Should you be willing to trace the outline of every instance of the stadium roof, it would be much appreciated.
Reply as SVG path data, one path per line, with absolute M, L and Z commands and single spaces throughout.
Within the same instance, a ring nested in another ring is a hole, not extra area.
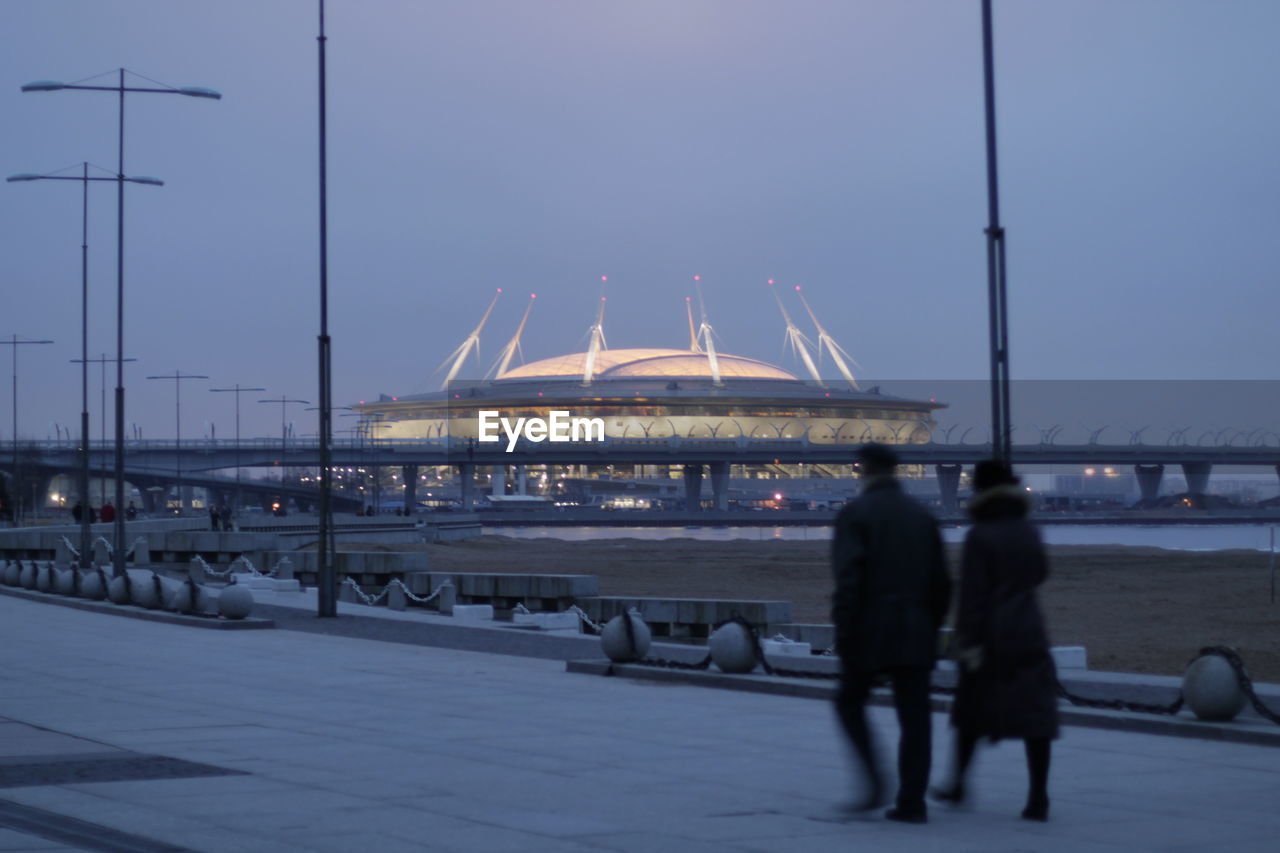
M 593 377 L 598 380 L 621 378 L 674 378 L 713 379 L 708 355 L 687 350 L 648 348 L 601 350 L 595 354 Z M 497 381 L 541 378 L 582 378 L 589 353 L 581 352 L 534 361 L 509 370 L 497 377 Z M 719 375 L 724 379 L 768 379 L 800 382 L 799 377 L 775 365 L 749 358 L 725 354 L 716 354 Z

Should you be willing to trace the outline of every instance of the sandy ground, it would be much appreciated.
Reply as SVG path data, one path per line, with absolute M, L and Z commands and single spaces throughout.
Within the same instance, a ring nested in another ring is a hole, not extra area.
M 1041 589 L 1054 643 L 1085 645 L 1092 669 L 1179 675 L 1202 645 L 1237 646 L 1255 680 L 1280 683 L 1280 603 L 1270 604 L 1268 554 L 1250 551 L 1191 552 L 1116 546 L 1057 546 L 1050 549 L 1052 579 Z M 427 546 L 434 568 L 471 571 L 590 574 L 600 577 L 601 594 L 789 600 L 795 622 L 829 622 L 830 569 L 827 560 L 828 543 L 781 540 L 714 542 L 686 539 L 647 541 L 626 538 L 594 541 L 519 540 L 501 536 L 486 536 L 458 543 Z M 953 546 L 951 566 L 955 571 L 957 551 Z

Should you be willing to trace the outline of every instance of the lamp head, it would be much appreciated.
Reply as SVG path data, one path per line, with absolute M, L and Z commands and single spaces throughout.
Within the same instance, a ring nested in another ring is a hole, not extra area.
M 59 81 L 43 80 L 39 80 L 26 84 L 21 87 L 21 91 L 26 92 L 51 91 L 56 91 L 65 88 L 65 84 Z
M 33 173 L 20 173 L 9 176 L 6 181 L 10 182 L 31 181 L 40 179 L 41 176 Z
M 124 179 L 129 182 L 148 185 L 163 186 L 164 182 L 158 178 L 143 176 L 136 176 L 134 177 L 128 177 Z
M 212 99 L 221 99 L 222 95 L 218 92 L 209 88 L 189 86 L 190 87 L 180 87 L 177 91 L 181 94 L 192 97 Z

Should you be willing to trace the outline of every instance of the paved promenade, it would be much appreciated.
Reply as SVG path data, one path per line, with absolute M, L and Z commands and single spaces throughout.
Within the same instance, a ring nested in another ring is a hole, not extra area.
M 282 630 L 219 632 L 119 618 L 0 596 L 0 851 L 73 849 L 243 851 L 848 851 L 1274 851 L 1280 832 L 1280 749 L 1069 727 L 1056 748 L 1051 779 L 1052 819 L 1043 826 L 1019 820 L 1025 774 L 1020 746 L 1006 743 L 979 755 L 971 810 L 933 809 L 928 826 L 844 820 L 837 807 L 851 797 L 850 768 L 828 704 L 815 700 L 569 674 L 559 662 Z M 946 722 L 936 715 L 935 772 L 945 766 Z M 871 710 L 882 737 L 894 732 L 890 710 Z

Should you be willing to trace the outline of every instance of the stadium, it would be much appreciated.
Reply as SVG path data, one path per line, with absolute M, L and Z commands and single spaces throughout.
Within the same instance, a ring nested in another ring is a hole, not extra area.
M 604 334 L 605 298 L 601 298 L 586 350 L 512 365 L 536 297 L 531 297 L 515 334 L 497 357 L 487 379 L 458 379 L 499 297 L 495 295 L 480 322 L 445 363 L 449 368 L 439 391 L 401 396 L 386 395 L 354 406 L 370 439 L 478 439 L 479 412 L 498 410 L 513 417 L 546 418 L 558 410 L 602 420 L 606 439 L 734 439 L 745 443 L 801 438 L 817 444 L 846 444 L 852 446 L 869 441 L 897 444 L 929 442 L 934 412 L 946 404 L 901 398 L 859 386 L 849 366 L 850 358 L 817 319 L 797 287 L 797 295 L 816 327 L 816 346 L 796 326 L 779 297 L 788 344 L 807 374 L 807 379 L 783 367 L 754 358 L 717 351 L 715 334 L 705 317 L 695 327 L 692 300 L 686 300 L 690 348 L 607 348 Z M 728 475 L 734 479 L 824 478 L 843 479 L 853 476 L 851 465 L 774 465 L 732 465 Z M 628 466 L 624 475 L 639 480 L 679 479 L 685 466 Z M 540 480 L 618 478 L 612 465 L 590 470 L 543 471 Z M 823 378 L 818 367 L 825 355 L 835 367 L 838 379 Z

